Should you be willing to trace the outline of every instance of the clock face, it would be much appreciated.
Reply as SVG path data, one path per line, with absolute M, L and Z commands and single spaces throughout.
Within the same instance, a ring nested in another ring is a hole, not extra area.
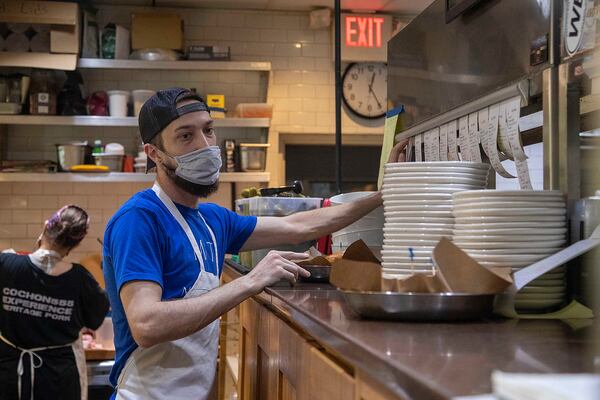
M 342 79 L 343 89 L 343 99 L 346 105 L 349 109 L 360 117 L 372 119 L 384 116 L 387 109 L 387 67 L 385 63 L 369 62 L 353 63 L 347 67 Z

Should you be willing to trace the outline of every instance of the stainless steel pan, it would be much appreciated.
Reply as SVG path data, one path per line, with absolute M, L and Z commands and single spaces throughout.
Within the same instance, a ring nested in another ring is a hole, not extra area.
M 361 292 L 340 290 L 349 305 L 356 313 L 365 318 L 423 321 L 450 321 L 480 319 L 491 315 L 494 310 L 494 302 L 497 301 L 496 310 L 503 315 L 513 317 L 517 315 L 514 309 L 514 298 L 517 292 L 528 283 L 555 268 L 592 249 L 600 244 L 600 225 L 594 231 L 589 239 L 582 240 L 560 251 L 555 254 L 518 271 L 513 276 L 513 285 L 500 295 L 488 294 L 481 295 L 453 293 L 408 293 L 386 292 Z

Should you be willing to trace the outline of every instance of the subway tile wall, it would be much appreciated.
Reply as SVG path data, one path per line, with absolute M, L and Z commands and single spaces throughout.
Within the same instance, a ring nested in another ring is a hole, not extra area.
M 233 60 L 271 61 L 272 73 L 246 72 L 190 71 L 81 70 L 88 93 L 99 90 L 124 89 L 158 89 L 173 86 L 195 87 L 200 94 L 217 93 L 226 95 L 226 106 L 232 111 L 239 102 L 254 102 L 266 100 L 275 107 L 270 132 L 295 133 L 334 133 L 334 92 L 333 49 L 330 29 L 316 30 L 309 29 L 309 15 L 305 12 L 280 12 L 159 8 L 163 11 L 178 12 L 184 20 L 186 44 L 208 44 L 230 46 Z M 69 258 L 75 262 L 87 254 L 102 251 L 96 238 L 102 238 L 105 225 L 121 203 L 148 184 L 110 183 L 95 184 L 75 183 L 0 183 L 0 249 L 13 247 L 18 250 L 31 250 L 45 220 L 59 207 L 67 203 L 76 203 L 87 209 L 93 219 L 89 235 Z M 56 160 L 55 144 L 78 140 L 102 139 L 103 143 L 121 142 L 129 153 L 136 153 L 139 143 L 137 128 L 37 126 L 9 126 L 7 137 L 8 158 L 18 160 L 47 159 Z M 131 12 L 152 10 L 144 7 L 98 6 L 98 17 L 101 28 L 109 21 L 129 27 Z M 254 142 L 266 139 L 265 129 L 244 129 L 220 128 L 217 133 L 220 140 L 231 138 L 241 141 Z M 360 124 L 344 113 L 342 122 L 344 133 L 383 133 L 383 121 L 364 121 Z M 231 193 L 224 189 L 218 194 L 223 201 Z M 409 19 L 398 17 L 396 22 L 403 26 Z

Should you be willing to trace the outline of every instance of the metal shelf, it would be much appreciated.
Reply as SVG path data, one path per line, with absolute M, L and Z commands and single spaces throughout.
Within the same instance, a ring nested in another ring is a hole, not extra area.
M 114 182 L 153 182 L 155 179 L 155 174 L 136 173 L 119 173 L 115 172 L 105 173 L 16 173 L 0 173 L 0 182 L 83 182 L 91 183 Z M 265 183 L 270 181 L 270 173 L 266 172 L 242 172 L 226 173 L 220 173 L 220 183 L 248 182 Z
M 138 119 L 135 117 L 127 117 L 81 116 L 51 116 L 29 115 L 0 115 L 0 124 L 17 125 L 43 125 L 66 126 L 87 126 L 138 127 Z M 214 126 L 218 128 L 268 128 L 270 125 L 270 119 L 266 118 L 226 118 L 222 119 L 214 119 Z
M 271 63 L 264 61 L 154 61 L 119 59 L 115 60 L 111 59 L 80 58 L 77 64 L 77 68 L 114 69 L 141 69 L 164 70 L 208 70 L 231 71 L 271 71 Z

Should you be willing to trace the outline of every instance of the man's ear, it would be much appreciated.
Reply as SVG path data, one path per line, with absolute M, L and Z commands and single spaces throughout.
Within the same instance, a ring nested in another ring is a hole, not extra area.
M 153 161 L 154 161 L 156 165 L 160 165 L 162 160 L 162 154 L 154 145 L 147 143 L 145 144 L 144 145 L 144 151 L 148 157 L 149 158 Z

